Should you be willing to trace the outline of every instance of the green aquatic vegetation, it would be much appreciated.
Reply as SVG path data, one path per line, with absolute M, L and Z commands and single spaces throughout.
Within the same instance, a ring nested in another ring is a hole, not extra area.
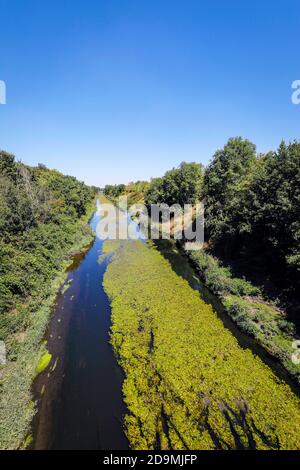
M 292 377 L 300 384 L 300 365 L 294 364 L 291 359 L 292 353 L 295 351 L 292 346 L 295 336 L 295 328 L 293 324 L 284 317 L 283 313 L 263 302 L 259 296 L 259 290 L 246 280 L 233 277 L 229 269 L 220 266 L 218 260 L 203 250 L 187 252 L 188 255 L 204 283 L 210 290 L 220 298 L 224 306 L 226 312 L 243 332 L 255 338 L 267 351 L 278 359 Z
M 123 386 L 124 399 L 129 411 L 125 419 L 126 432 L 132 448 L 137 449 L 300 449 L 300 402 L 288 386 L 277 378 L 271 370 L 249 350 L 242 349 L 230 331 L 225 328 L 214 312 L 187 283 L 172 270 L 170 265 L 152 245 L 138 241 L 124 243 L 116 249 L 104 277 L 104 287 L 111 300 L 112 314 L 111 342 L 126 376 Z M 113 249 L 110 243 L 109 252 Z
M 114 252 L 119 248 L 122 246 L 122 242 L 118 240 L 106 240 L 102 248 L 102 254 L 104 255 L 108 255 Z
M 292 355 L 295 351 L 293 344 L 295 340 L 293 325 L 285 319 L 280 312 L 261 302 L 242 298 L 235 296 L 228 296 L 223 301 L 227 313 L 242 331 L 252 336 L 271 354 L 277 358 L 293 378 L 300 384 L 300 364 L 294 364 L 292 361 Z
M 64 294 L 70 287 L 73 281 L 73 279 L 69 279 L 63 286 L 61 290 L 61 293 Z
M 99 255 L 98 259 L 98 263 L 100 264 L 104 262 L 106 260 L 107 256 L 106 254 L 102 254 L 100 255 Z
M 52 355 L 47 351 L 46 351 L 39 360 L 37 365 L 35 371 L 37 375 L 43 372 L 48 366 L 49 365 L 52 358 Z
M 21 450 L 25 450 L 29 448 L 33 442 L 33 438 L 32 434 L 28 434 L 25 439 L 21 446 L 20 445 Z
M 58 363 L 58 357 L 57 357 L 51 369 L 51 373 L 52 371 L 53 373 L 56 368 Z

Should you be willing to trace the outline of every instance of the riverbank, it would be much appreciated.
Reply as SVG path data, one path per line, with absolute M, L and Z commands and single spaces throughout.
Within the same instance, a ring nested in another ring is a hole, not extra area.
M 293 346 L 298 338 L 295 333 L 295 329 L 294 324 L 287 320 L 286 314 L 282 310 L 263 299 L 260 289 L 243 279 L 239 278 L 233 277 L 229 269 L 220 266 L 218 259 L 209 254 L 204 249 L 197 251 L 184 251 L 191 262 L 197 274 L 209 290 L 219 298 L 222 303 L 225 312 L 239 328 L 244 333 L 252 337 L 270 354 L 277 359 L 296 383 L 300 386 L 300 364 L 293 362 L 292 357 L 298 350 Z
M 31 386 L 37 372 L 36 368 L 39 361 L 47 351 L 47 346 L 43 341 L 44 335 L 57 294 L 67 275 L 66 269 L 70 264 L 72 255 L 82 251 L 89 246 L 94 236 L 87 224 L 95 209 L 94 202 L 87 206 L 85 215 L 68 227 L 71 231 L 68 235 L 68 243 L 64 244 L 64 250 L 60 255 L 59 268 L 54 272 L 50 270 L 47 282 L 42 283 L 41 289 L 17 307 L 9 314 L 26 318 L 26 323 L 19 321 L 23 328 L 12 333 L 8 331 L 7 336 L 9 340 L 8 363 L 0 369 L 1 378 L 0 401 L 0 449 L 11 449 L 26 448 L 31 439 L 29 433 L 31 422 L 36 411 L 35 404 L 32 400 Z M 52 249 L 55 250 L 55 242 Z
M 233 276 L 229 268 L 222 267 L 218 259 L 210 254 L 204 249 L 193 251 L 184 250 L 184 241 L 176 241 L 183 254 L 187 256 L 193 268 L 205 286 L 220 300 L 223 310 L 242 332 L 255 340 L 269 354 L 280 363 L 296 386 L 300 386 L 300 365 L 293 361 L 293 357 L 298 352 L 295 341 L 299 340 L 294 324 L 288 320 L 286 312 L 270 301 L 264 298 L 262 290 L 244 279 Z M 111 202 L 118 204 L 118 198 L 110 198 Z M 174 227 L 174 223 L 171 219 L 171 236 Z M 170 243 L 175 242 L 171 238 Z M 124 195 L 128 195 L 125 191 Z
M 281 382 L 265 364 L 248 349 L 244 350 L 216 316 L 211 306 L 205 303 L 186 281 L 179 277 L 153 245 L 139 242 L 106 243 L 106 252 L 111 254 L 112 258 L 104 277 L 104 287 L 111 299 L 112 313 L 112 344 L 126 377 L 123 387 L 124 398 L 129 411 L 125 421 L 127 436 L 133 449 L 299 449 L 300 410 L 299 400 L 285 383 Z

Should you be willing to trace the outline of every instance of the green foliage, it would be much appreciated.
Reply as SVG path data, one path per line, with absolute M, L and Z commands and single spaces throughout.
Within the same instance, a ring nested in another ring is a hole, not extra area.
M 291 358 L 293 351 L 292 344 L 295 339 L 295 326 L 283 316 L 283 313 L 263 303 L 258 297 L 259 289 L 243 279 L 233 278 L 229 269 L 220 267 L 218 260 L 203 250 L 187 252 L 188 255 L 204 283 L 212 292 L 220 297 L 223 302 L 226 312 L 243 332 L 253 337 L 266 349 L 274 356 L 279 359 L 287 370 L 296 380 L 300 385 L 300 366 L 296 366 L 292 363 Z M 279 348 L 278 341 L 282 343 Z M 255 296 L 252 299 L 248 296 Z
M 35 412 L 34 407 L 29 406 L 31 399 L 31 383 L 36 373 L 49 359 L 48 355 L 42 356 L 42 362 L 37 365 L 38 358 L 45 352 L 40 346 L 44 334 L 52 304 L 60 284 L 64 277 L 70 254 L 89 244 L 93 238 L 91 230 L 86 224 L 94 208 L 95 188 L 91 188 L 71 177 L 63 175 L 42 165 L 32 168 L 16 162 L 14 156 L 1 151 L 0 156 L 0 339 L 5 341 L 8 363 L 1 371 L 0 406 L 0 448 L 18 448 L 28 431 L 28 427 Z
M 0 157 L 0 292 L 0 329 L 1 339 L 6 339 L 6 335 L 2 328 L 7 329 L 9 323 L 15 324 L 15 320 L 3 319 L 3 315 L 18 302 L 22 301 L 39 290 L 41 284 L 47 281 L 59 267 L 65 254 L 74 243 L 77 226 L 77 220 L 85 214 L 95 195 L 94 191 L 72 177 L 65 176 L 56 171 L 50 170 L 41 165 L 37 168 L 30 168 L 15 162 L 13 155 L 1 152 Z M 86 235 L 90 237 L 89 229 L 82 228 Z
M 131 193 L 129 192 L 140 193 L 145 193 L 147 190 L 149 186 L 149 182 L 145 181 L 137 180 L 139 181 L 131 182 L 126 186 L 126 192 Z
M 300 143 L 295 142 L 288 145 L 282 143 L 277 152 L 272 152 L 262 157 L 259 162 L 258 169 L 253 178 L 249 191 L 249 197 L 247 202 L 248 218 L 253 220 L 251 231 L 254 243 L 259 243 L 259 251 L 265 253 L 266 259 L 269 264 L 282 270 L 294 287 L 295 292 L 300 288 L 300 220 L 299 216 L 300 212 Z
M 106 185 L 104 189 L 104 193 L 108 198 L 117 202 L 116 199 L 121 196 L 126 196 L 128 201 L 128 205 L 131 205 L 144 202 L 144 196 L 150 184 L 146 181 L 138 181 L 134 182 L 131 182 L 127 185 L 122 184 L 118 185 Z
M 149 187 L 144 198 L 147 205 L 165 203 L 169 205 L 178 204 L 182 206 L 185 204 L 193 204 L 199 201 L 201 195 L 203 183 L 203 168 L 201 164 L 195 163 L 190 163 L 182 162 L 179 167 L 166 172 L 162 178 L 156 178 L 152 179 Z
M 182 162 L 178 168 L 174 168 L 166 173 L 162 178 L 153 178 L 150 183 L 143 181 L 130 182 L 126 187 L 124 184 L 116 185 L 106 185 L 104 189 L 104 194 L 112 200 L 116 199 L 123 194 L 127 196 L 129 205 L 137 203 L 144 203 L 148 205 L 164 203 L 171 205 L 176 204 L 184 205 L 185 204 L 193 204 L 199 201 L 203 187 L 203 166 L 198 163 L 190 163 Z
M 220 267 L 218 260 L 214 257 L 208 254 L 203 250 L 197 250 L 193 251 L 187 252 L 190 258 L 196 267 L 202 279 L 207 287 L 214 293 L 222 297 L 223 297 L 229 294 L 238 295 L 259 295 L 259 289 L 251 284 L 251 283 L 243 279 L 233 277 L 229 268 Z
M 267 366 L 249 350 L 242 349 L 230 332 L 223 325 L 212 310 L 188 284 L 172 270 L 169 264 L 155 248 L 138 241 L 115 245 L 116 250 L 104 276 L 104 287 L 111 300 L 112 310 L 112 344 L 126 375 L 123 391 L 129 413 L 126 418 L 126 429 L 131 446 L 136 449 L 292 449 L 299 449 L 300 412 L 299 401 L 288 386 L 279 380 Z M 114 248 L 111 243 L 107 251 L 111 253 Z
M 1 176 L 8 179 L 8 180 L 16 182 L 17 180 L 18 175 L 17 171 L 17 167 L 15 163 L 15 156 L 7 152 L 0 150 L 0 175 L 3 175 Z
M 232 232 L 238 229 L 237 225 L 240 218 L 241 199 L 244 201 L 244 196 L 248 189 L 249 185 L 249 178 L 253 171 L 256 160 L 255 145 L 250 142 L 239 137 L 229 140 L 222 150 L 218 150 L 215 154 L 212 161 L 206 170 L 204 181 L 204 192 L 206 211 L 206 229 L 208 237 L 216 241 L 222 240 L 222 243 L 227 242 L 227 238 L 231 236 Z M 246 226 L 243 230 L 247 230 Z
M 116 198 L 122 195 L 125 191 L 126 186 L 124 184 L 120 184 L 118 185 L 106 185 L 104 189 L 104 193 L 107 197 L 112 198 Z
M 299 292 L 300 282 L 300 224 L 299 220 L 300 208 L 300 143 L 294 142 L 287 145 L 282 143 L 276 152 L 271 152 L 265 155 L 255 156 L 255 146 L 248 141 L 239 138 L 229 140 L 223 150 L 217 151 L 205 173 L 204 188 L 206 211 L 206 234 L 210 242 L 220 249 L 227 255 L 239 257 L 243 255 L 250 264 L 254 255 L 258 258 L 263 257 L 265 270 L 272 274 L 277 272 L 283 283 L 293 289 L 295 293 Z
M 261 302 L 254 300 L 245 299 L 235 296 L 228 296 L 224 301 L 224 305 L 228 314 L 243 332 L 252 336 L 271 354 L 279 360 L 294 380 L 300 384 L 300 365 L 292 363 L 292 355 L 295 351 L 292 344 L 295 340 L 295 328 L 293 324 L 285 319 L 282 313 Z
M 126 188 L 125 193 L 128 199 L 128 204 L 129 206 L 134 204 L 143 203 L 144 203 L 144 198 L 147 191 L 149 187 L 149 182 L 145 181 L 135 181 L 137 182 L 132 182 L 127 185 Z
M 41 290 L 39 298 L 31 301 L 26 308 L 29 319 L 24 339 L 19 345 L 15 360 L 9 362 L 3 372 L 0 390 L 0 449 L 18 449 L 28 432 L 34 415 L 36 411 L 35 405 L 32 401 L 31 390 L 32 381 L 36 375 L 36 368 L 40 357 L 46 352 L 45 346 L 42 342 L 45 332 L 52 307 L 54 302 L 60 285 L 66 275 L 63 269 L 59 274 L 54 281 L 47 285 Z

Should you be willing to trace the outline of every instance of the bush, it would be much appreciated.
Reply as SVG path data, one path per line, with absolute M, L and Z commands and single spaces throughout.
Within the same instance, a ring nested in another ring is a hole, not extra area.
M 233 278 L 229 268 L 220 267 L 218 260 L 212 256 L 208 254 L 203 250 L 196 250 L 194 251 L 187 252 L 191 260 L 192 260 L 205 284 L 212 292 L 219 296 L 224 297 L 229 294 L 236 295 L 258 295 L 260 292 L 259 288 L 255 287 L 249 282 L 243 279 Z

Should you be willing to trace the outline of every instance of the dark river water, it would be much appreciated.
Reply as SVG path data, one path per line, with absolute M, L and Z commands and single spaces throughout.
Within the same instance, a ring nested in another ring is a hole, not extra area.
M 67 291 L 58 295 L 47 333 L 48 349 L 52 355 L 50 366 L 36 380 L 34 386 L 34 394 L 38 400 L 38 412 L 33 425 L 34 449 L 129 449 L 122 423 L 126 409 L 122 399 L 122 387 L 123 375 L 121 369 L 118 365 L 109 341 L 110 315 L 110 304 L 102 286 L 103 275 L 106 268 L 106 261 L 99 263 L 98 259 L 102 249 L 102 241 L 96 236 L 94 243 L 84 257 L 76 257 L 69 271 L 67 282 L 73 280 Z M 100 218 L 96 213 L 91 220 L 91 225 L 94 230 Z
M 129 448 L 123 429 L 123 420 L 126 409 L 122 399 L 122 389 L 123 375 L 122 370 L 118 365 L 109 341 L 110 320 L 111 312 L 109 301 L 102 287 L 103 276 L 107 265 L 107 260 L 99 262 L 98 258 L 101 254 L 103 241 L 97 237 L 85 255 L 75 257 L 65 284 L 71 283 L 69 288 L 58 295 L 46 336 L 48 348 L 52 355 L 50 366 L 35 380 L 33 388 L 34 396 L 38 404 L 38 412 L 33 424 L 33 449 L 85 449 L 124 450 Z M 202 284 L 187 260 L 171 241 L 156 242 L 161 252 L 169 261 L 174 271 L 180 276 L 188 280 L 192 288 L 198 290 L 205 301 L 213 306 L 219 317 L 237 339 L 242 348 L 249 348 L 271 367 L 276 374 L 288 382 L 298 395 L 300 390 L 294 387 L 282 367 L 252 339 L 241 333 L 224 312 L 221 303 Z M 91 221 L 91 226 L 95 230 L 100 218 L 96 212 Z

